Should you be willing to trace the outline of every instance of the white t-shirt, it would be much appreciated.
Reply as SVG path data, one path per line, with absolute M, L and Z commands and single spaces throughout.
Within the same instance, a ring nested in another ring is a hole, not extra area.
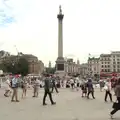
M 6 90 L 9 90 L 10 88 L 10 80 L 8 78 L 5 83 L 6 83 Z
M 111 82 L 106 82 L 105 86 L 105 90 L 109 90 L 110 92 L 111 88 Z
M 35 82 L 35 86 L 38 87 L 40 87 L 40 80 L 37 79 Z
M 70 79 L 70 83 L 74 83 L 74 80 L 72 79 Z

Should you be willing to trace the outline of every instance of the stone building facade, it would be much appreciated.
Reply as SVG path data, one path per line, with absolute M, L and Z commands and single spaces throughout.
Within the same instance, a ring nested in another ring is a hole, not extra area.
M 111 72 L 111 54 L 101 54 L 100 57 L 100 72 L 103 73 L 107 73 Z
M 74 62 L 75 61 L 71 58 L 67 58 L 65 62 L 65 73 L 68 74 L 79 74 L 80 72 L 80 68 L 79 70 L 80 66 L 79 61 L 76 62 L 78 63 Z
M 113 51 L 115 52 L 111 52 L 111 70 L 112 72 L 116 72 L 120 73 L 120 51 Z
M 101 72 L 100 67 L 100 58 L 91 57 L 93 58 L 88 58 L 88 74 L 94 76 L 96 74 L 100 74 L 100 70 Z
M 88 73 L 88 64 L 87 63 L 83 63 L 82 65 L 81 63 L 79 70 L 80 68 L 79 72 L 80 70 L 80 75 L 82 76 L 86 76 Z
M 104 54 L 100 55 L 101 61 L 101 71 L 105 73 L 109 73 L 114 72 L 120 73 L 120 51 L 113 51 L 115 52 L 111 52 L 111 54 Z
M 94 75 L 95 74 L 110 73 L 120 73 L 120 51 L 114 51 L 109 54 L 101 54 L 99 58 L 96 58 L 92 57 L 94 58 L 89 58 L 88 61 L 88 73 L 90 73 Z
M 39 74 L 43 73 L 44 69 L 44 63 L 42 61 L 38 60 L 39 59 L 35 56 L 31 54 L 25 54 L 19 53 L 18 56 L 14 55 L 10 55 L 9 53 L 4 51 L 0 51 L 0 62 L 1 64 L 5 62 L 4 61 L 14 64 L 14 62 L 18 62 L 16 61 L 20 58 L 18 57 L 23 57 L 28 61 L 29 65 L 29 74 Z
M 29 54 L 25 54 L 23 55 L 25 59 L 26 58 L 29 64 L 29 74 L 42 74 L 44 70 L 44 64 L 41 60 L 40 62 L 37 57 L 33 55 Z

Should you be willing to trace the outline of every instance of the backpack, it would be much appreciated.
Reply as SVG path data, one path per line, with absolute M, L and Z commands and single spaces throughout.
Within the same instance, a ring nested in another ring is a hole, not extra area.
M 12 87 L 12 79 L 10 82 L 10 86 Z

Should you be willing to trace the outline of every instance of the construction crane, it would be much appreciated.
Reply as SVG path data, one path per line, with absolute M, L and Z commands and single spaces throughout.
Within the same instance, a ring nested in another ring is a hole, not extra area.
M 11 9 L 11 8 L 8 4 L 7 2 L 9 2 L 9 0 L 1 0 L 3 4 L 6 8 Z
M 19 56 L 19 52 L 15 44 L 14 46 L 15 48 L 18 56 Z

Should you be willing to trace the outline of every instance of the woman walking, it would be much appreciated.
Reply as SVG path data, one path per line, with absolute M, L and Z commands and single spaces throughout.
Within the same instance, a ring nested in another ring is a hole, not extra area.
M 88 94 L 87 92 L 87 97 L 89 100 L 89 94 L 91 94 L 93 98 L 94 99 L 95 99 L 94 94 L 94 90 L 92 82 L 91 78 L 90 80 L 89 78 L 87 84 L 87 88 Z
M 118 102 L 116 107 L 112 110 L 110 114 L 111 118 L 113 118 L 113 116 L 119 109 L 120 111 L 120 79 L 119 77 L 117 84 L 115 88 L 115 94 Z

